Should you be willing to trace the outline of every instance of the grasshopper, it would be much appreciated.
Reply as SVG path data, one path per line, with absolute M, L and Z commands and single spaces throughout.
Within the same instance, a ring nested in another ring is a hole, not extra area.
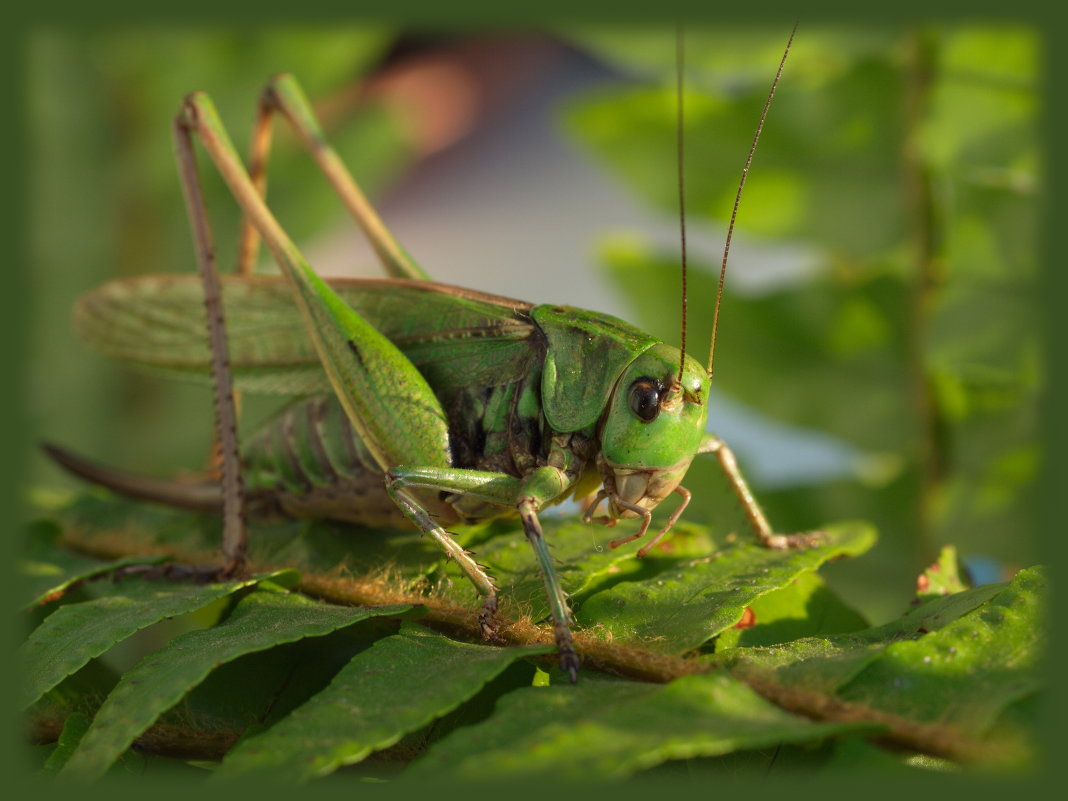
M 46 448 L 62 466 L 82 477 L 135 497 L 224 514 L 224 573 L 243 570 L 246 517 L 324 517 L 379 527 L 408 522 L 433 539 L 470 579 L 483 599 L 478 621 L 484 638 L 494 638 L 498 593 L 492 577 L 446 532 L 446 527 L 516 513 L 536 555 L 546 590 L 561 667 L 575 681 L 580 663 L 570 633 L 571 616 L 537 513 L 569 497 L 588 498 L 583 519 L 612 525 L 619 519 L 642 518 L 637 532 L 611 541 L 612 548 L 648 535 L 652 509 L 671 494 L 682 502 L 638 554 L 642 557 L 676 524 L 692 494 L 680 484 L 696 454 L 715 455 L 762 545 L 774 548 L 800 547 L 818 540 L 818 534 L 775 534 L 722 440 L 705 432 L 712 369 L 685 354 L 685 340 L 678 349 L 612 316 L 564 306 L 538 305 L 433 282 L 399 245 L 328 143 L 296 79 L 286 74 L 272 79 L 262 96 L 250 166 L 247 171 L 207 96 L 197 92 L 184 99 L 174 125 L 176 149 L 200 270 L 200 285 L 194 276 L 146 277 L 107 284 L 79 300 L 74 316 L 79 334 L 106 353 L 151 366 L 185 372 L 212 364 L 223 480 L 192 486 L 136 476 L 93 463 L 51 445 Z M 265 205 L 264 177 L 274 115 L 290 123 L 371 243 L 389 279 L 322 281 Z M 193 151 L 193 137 L 198 138 L 245 215 L 242 261 L 250 265 L 258 236 L 269 248 L 283 275 L 219 277 Z M 241 451 L 237 445 L 231 371 L 241 387 L 261 388 L 282 373 L 288 390 L 303 396 L 260 429 Z M 184 300 L 203 292 L 211 349 L 193 328 L 165 325 Z M 156 330 L 132 332 L 120 323 L 134 313 L 163 321 Z M 277 314 L 269 329 L 240 324 L 265 310 Z M 741 190 L 767 110 L 766 104 L 742 175 Z M 235 335 L 227 336 L 223 307 Z M 767 104 L 783 70 L 781 62 Z

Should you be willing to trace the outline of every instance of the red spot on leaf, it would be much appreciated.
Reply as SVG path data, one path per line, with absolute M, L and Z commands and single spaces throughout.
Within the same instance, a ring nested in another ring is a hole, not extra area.
M 732 627 L 736 629 L 746 629 L 755 626 L 757 621 L 755 614 L 750 607 L 746 606 L 741 619 Z
M 37 605 L 40 606 L 50 603 L 61 598 L 65 593 L 65 589 L 58 589 L 44 596 L 38 601 Z

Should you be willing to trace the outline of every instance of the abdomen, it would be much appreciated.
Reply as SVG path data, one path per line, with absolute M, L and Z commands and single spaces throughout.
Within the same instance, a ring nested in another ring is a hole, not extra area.
M 254 435 L 243 451 L 245 483 L 251 501 L 250 512 L 264 516 L 319 517 L 348 521 L 374 527 L 396 527 L 405 525 L 405 519 L 386 492 L 383 473 L 333 396 L 311 396 L 291 403 Z

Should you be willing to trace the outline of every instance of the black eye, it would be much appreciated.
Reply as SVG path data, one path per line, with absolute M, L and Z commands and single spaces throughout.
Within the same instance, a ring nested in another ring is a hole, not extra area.
M 639 419 L 645 422 L 650 422 L 656 418 L 660 410 L 660 400 L 661 388 L 660 383 L 652 379 L 639 378 L 631 386 L 629 392 L 629 404 L 631 409 Z

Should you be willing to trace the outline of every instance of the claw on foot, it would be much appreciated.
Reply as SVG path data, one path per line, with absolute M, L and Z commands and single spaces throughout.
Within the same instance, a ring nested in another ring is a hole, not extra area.
M 573 644 L 573 640 L 567 622 L 554 622 L 554 635 L 561 669 L 569 676 L 571 683 L 577 683 L 580 660 Z
M 481 636 L 484 641 L 497 641 L 499 624 L 496 619 L 496 615 L 498 604 L 496 596 L 488 596 L 485 600 L 482 608 L 478 616 L 478 622 Z
M 565 652 L 561 650 L 560 655 L 560 664 L 561 668 L 569 677 L 572 684 L 577 683 L 580 662 L 577 653 L 573 650 Z

